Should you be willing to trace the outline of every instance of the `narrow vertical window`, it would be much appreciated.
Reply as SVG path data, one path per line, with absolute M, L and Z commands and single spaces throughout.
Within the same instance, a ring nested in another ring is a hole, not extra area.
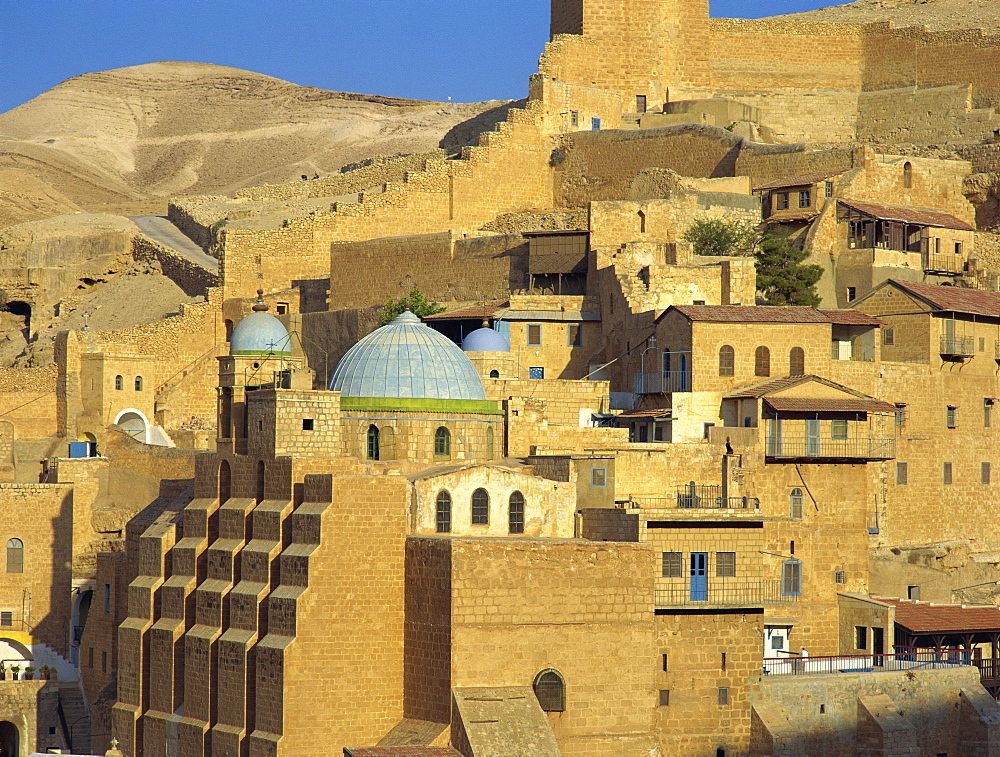
M 568 329 L 568 346 L 582 346 L 582 333 L 580 324 L 569 324 Z
M 912 164 L 908 161 L 903 164 L 903 184 L 904 188 L 912 188 Z
M 115 375 L 115 390 L 119 391 L 123 390 L 124 383 L 123 376 L 119 375 Z
M 770 356 L 769 349 L 765 346 L 759 346 L 755 352 L 755 376 L 767 377 L 770 376 Z
M 371 424 L 368 429 L 366 436 L 366 448 L 367 458 L 373 460 L 380 460 L 380 433 L 377 425 Z M 436 448 L 434 453 L 438 454 Z
M 485 525 L 489 523 L 489 495 L 485 489 L 479 488 L 473 493 L 471 503 L 471 524 L 476 524 Z
M 143 387 L 143 380 L 142 376 L 136 376 L 134 383 L 135 391 L 142 391 Z
M 443 457 L 450 456 L 450 446 L 451 438 L 450 431 L 445 427 L 440 427 L 435 431 L 434 442 L 434 451 L 436 456 Z
M 803 492 L 801 488 L 796 487 L 791 490 L 790 497 L 790 517 L 793 519 L 803 519 L 803 500 L 804 502 Z
M 801 376 L 805 374 L 805 356 L 803 348 L 796 346 L 791 349 L 789 355 L 789 363 L 790 367 L 789 376 Z
M 908 464 L 905 462 L 896 462 L 896 485 L 906 485 L 908 482 Z
M 719 687 L 717 700 L 719 706 L 728 706 L 730 702 L 729 695 L 729 687 Z
M 107 614 L 111 612 L 111 588 L 110 584 L 104 584 L 103 607 L 103 612 Z
M 550 669 L 538 674 L 533 683 L 533 690 L 542 710 L 548 712 L 565 712 L 565 684 L 563 678 L 557 671 Z
M 729 345 L 724 345 L 720 348 L 719 355 L 719 376 L 730 377 L 734 376 L 735 368 L 735 352 L 733 347 Z
M 514 534 L 524 533 L 524 513 L 525 499 L 521 492 L 515 491 L 510 495 L 509 502 L 509 533 Z
M 258 503 L 263 501 L 265 497 L 265 462 L 261 460 L 257 462 L 256 473 L 255 499 Z
M 782 594 L 786 596 L 797 596 L 801 595 L 801 561 L 794 559 L 783 561 L 782 568 Z
M 984 428 L 991 428 L 992 422 L 991 424 L 992 408 L 994 403 L 994 399 L 988 398 L 984 399 L 983 414 L 983 420 Z
M 449 533 L 451 530 L 451 514 L 452 500 L 448 491 L 443 490 L 437 494 L 436 503 L 436 533 Z
M 943 484 L 949 485 L 952 484 L 952 472 L 953 474 L 952 462 L 944 462 L 942 468 L 942 474 Z
M 8 540 L 6 550 L 6 572 L 11 573 L 23 573 L 24 548 L 23 543 L 19 538 L 12 538 Z
M 231 496 L 231 471 L 230 464 L 227 460 L 223 460 L 220 464 L 219 473 L 219 498 L 220 504 L 226 502 Z
M 991 462 L 981 462 L 981 484 L 991 484 Z
M 893 328 L 884 328 L 882 331 L 882 342 L 884 346 L 894 346 L 894 341 L 895 333 Z
M 947 406 L 946 415 L 946 422 L 947 428 L 952 429 L 957 428 L 957 406 Z

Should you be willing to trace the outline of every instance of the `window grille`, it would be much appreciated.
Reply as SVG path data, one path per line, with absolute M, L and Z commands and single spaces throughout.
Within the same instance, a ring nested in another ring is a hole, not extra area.
M 489 524 L 489 495 L 485 489 L 479 488 L 472 494 L 471 509 L 471 524 Z
M 683 564 L 681 552 L 662 552 L 662 577 L 667 578 L 678 578 L 682 577 Z
M 790 517 L 794 519 L 803 519 L 803 503 L 804 501 L 803 492 L 801 488 L 796 487 L 791 490 L 790 497 Z
M 834 572 L 834 580 L 836 584 L 846 584 L 846 572 L 842 570 L 838 570 Z
M 736 577 L 736 552 L 718 552 L 716 555 L 716 577 Z
M 952 429 L 957 428 L 957 406 L 947 406 L 946 417 L 946 422 L 947 428 Z
M 789 357 L 789 364 L 790 366 L 789 375 L 794 376 L 802 376 L 805 372 L 805 356 L 803 348 L 799 347 L 794 347 L 790 350 Z
M 509 502 L 509 533 L 514 534 L 524 533 L 524 514 L 525 500 L 523 495 L 520 491 L 515 491 L 510 495 Z
M 848 439 L 848 424 L 847 420 L 841 419 L 835 419 L 831 421 L 831 439 L 838 440 L 844 440 Z
M 718 687 L 718 706 L 728 706 L 730 702 L 729 689 L 728 687 Z
M 527 329 L 527 344 L 530 346 L 542 346 L 542 328 L 541 324 L 528 324 Z
M 943 483 L 948 485 L 952 484 L 952 462 L 944 462 L 942 471 L 943 477 Z
M 557 671 L 549 669 L 538 674 L 533 684 L 533 688 L 542 710 L 548 712 L 565 712 L 565 684 L 563 678 Z
M 448 491 L 443 490 L 437 494 L 436 503 L 436 533 L 447 533 L 451 531 L 451 515 L 452 501 L 451 496 Z
M 755 352 L 755 375 L 763 377 L 770 376 L 770 356 L 769 349 L 765 346 L 759 346 Z
M 908 464 L 905 462 L 896 462 L 896 485 L 906 485 L 908 482 Z

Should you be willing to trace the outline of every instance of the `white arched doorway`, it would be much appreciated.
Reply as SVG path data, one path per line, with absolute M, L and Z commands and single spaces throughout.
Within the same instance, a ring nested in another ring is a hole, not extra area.
M 149 422 L 145 415 L 139 410 L 132 408 L 127 408 L 118 413 L 115 419 L 114 423 L 119 426 L 122 430 L 134 439 L 144 443 L 148 443 L 148 436 Z

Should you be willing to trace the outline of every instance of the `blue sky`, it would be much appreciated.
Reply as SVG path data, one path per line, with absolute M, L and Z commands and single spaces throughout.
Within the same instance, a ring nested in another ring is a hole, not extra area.
M 198 61 L 243 68 L 298 83 L 326 89 L 422 99 L 468 101 L 521 98 L 526 94 L 527 76 L 534 71 L 547 36 L 549 0 L 225 0 L 0 0 L 0 27 L 5 30 L 0 52 L 0 113 L 13 108 L 74 75 L 162 60 Z M 837 0 L 711 0 L 713 17 L 754 17 L 807 10 L 832 4 Z

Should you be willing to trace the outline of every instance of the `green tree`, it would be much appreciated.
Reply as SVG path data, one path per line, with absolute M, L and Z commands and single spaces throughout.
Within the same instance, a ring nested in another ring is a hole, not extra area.
M 443 312 L 446 308 L 435 302 L 428 301 L 418 288 L 414 287 L 408 294 L 397 300 L 390 299 L 379 313 L 380 325 L 386 325 L 407 309 L 421 318 L 438 313 Z
M 764 235 L 754 255 L 756 259 L 756 289 L 764 295 L 768 305 L 796 305 L 819 306 L 820 299 L 815 286 L 824 273 L 823 267 L 815 264 L 802 265 L 809 255 L 807 250 L 801 249 L 778 237 Z
M 695 254 L 710 256 L 739 256 L 752 254 L 759 239 L 759 234 L 755 225 L 747 221 L 716 219 L 697 219 L 685 232 L 683 239 L 693 245 Z

